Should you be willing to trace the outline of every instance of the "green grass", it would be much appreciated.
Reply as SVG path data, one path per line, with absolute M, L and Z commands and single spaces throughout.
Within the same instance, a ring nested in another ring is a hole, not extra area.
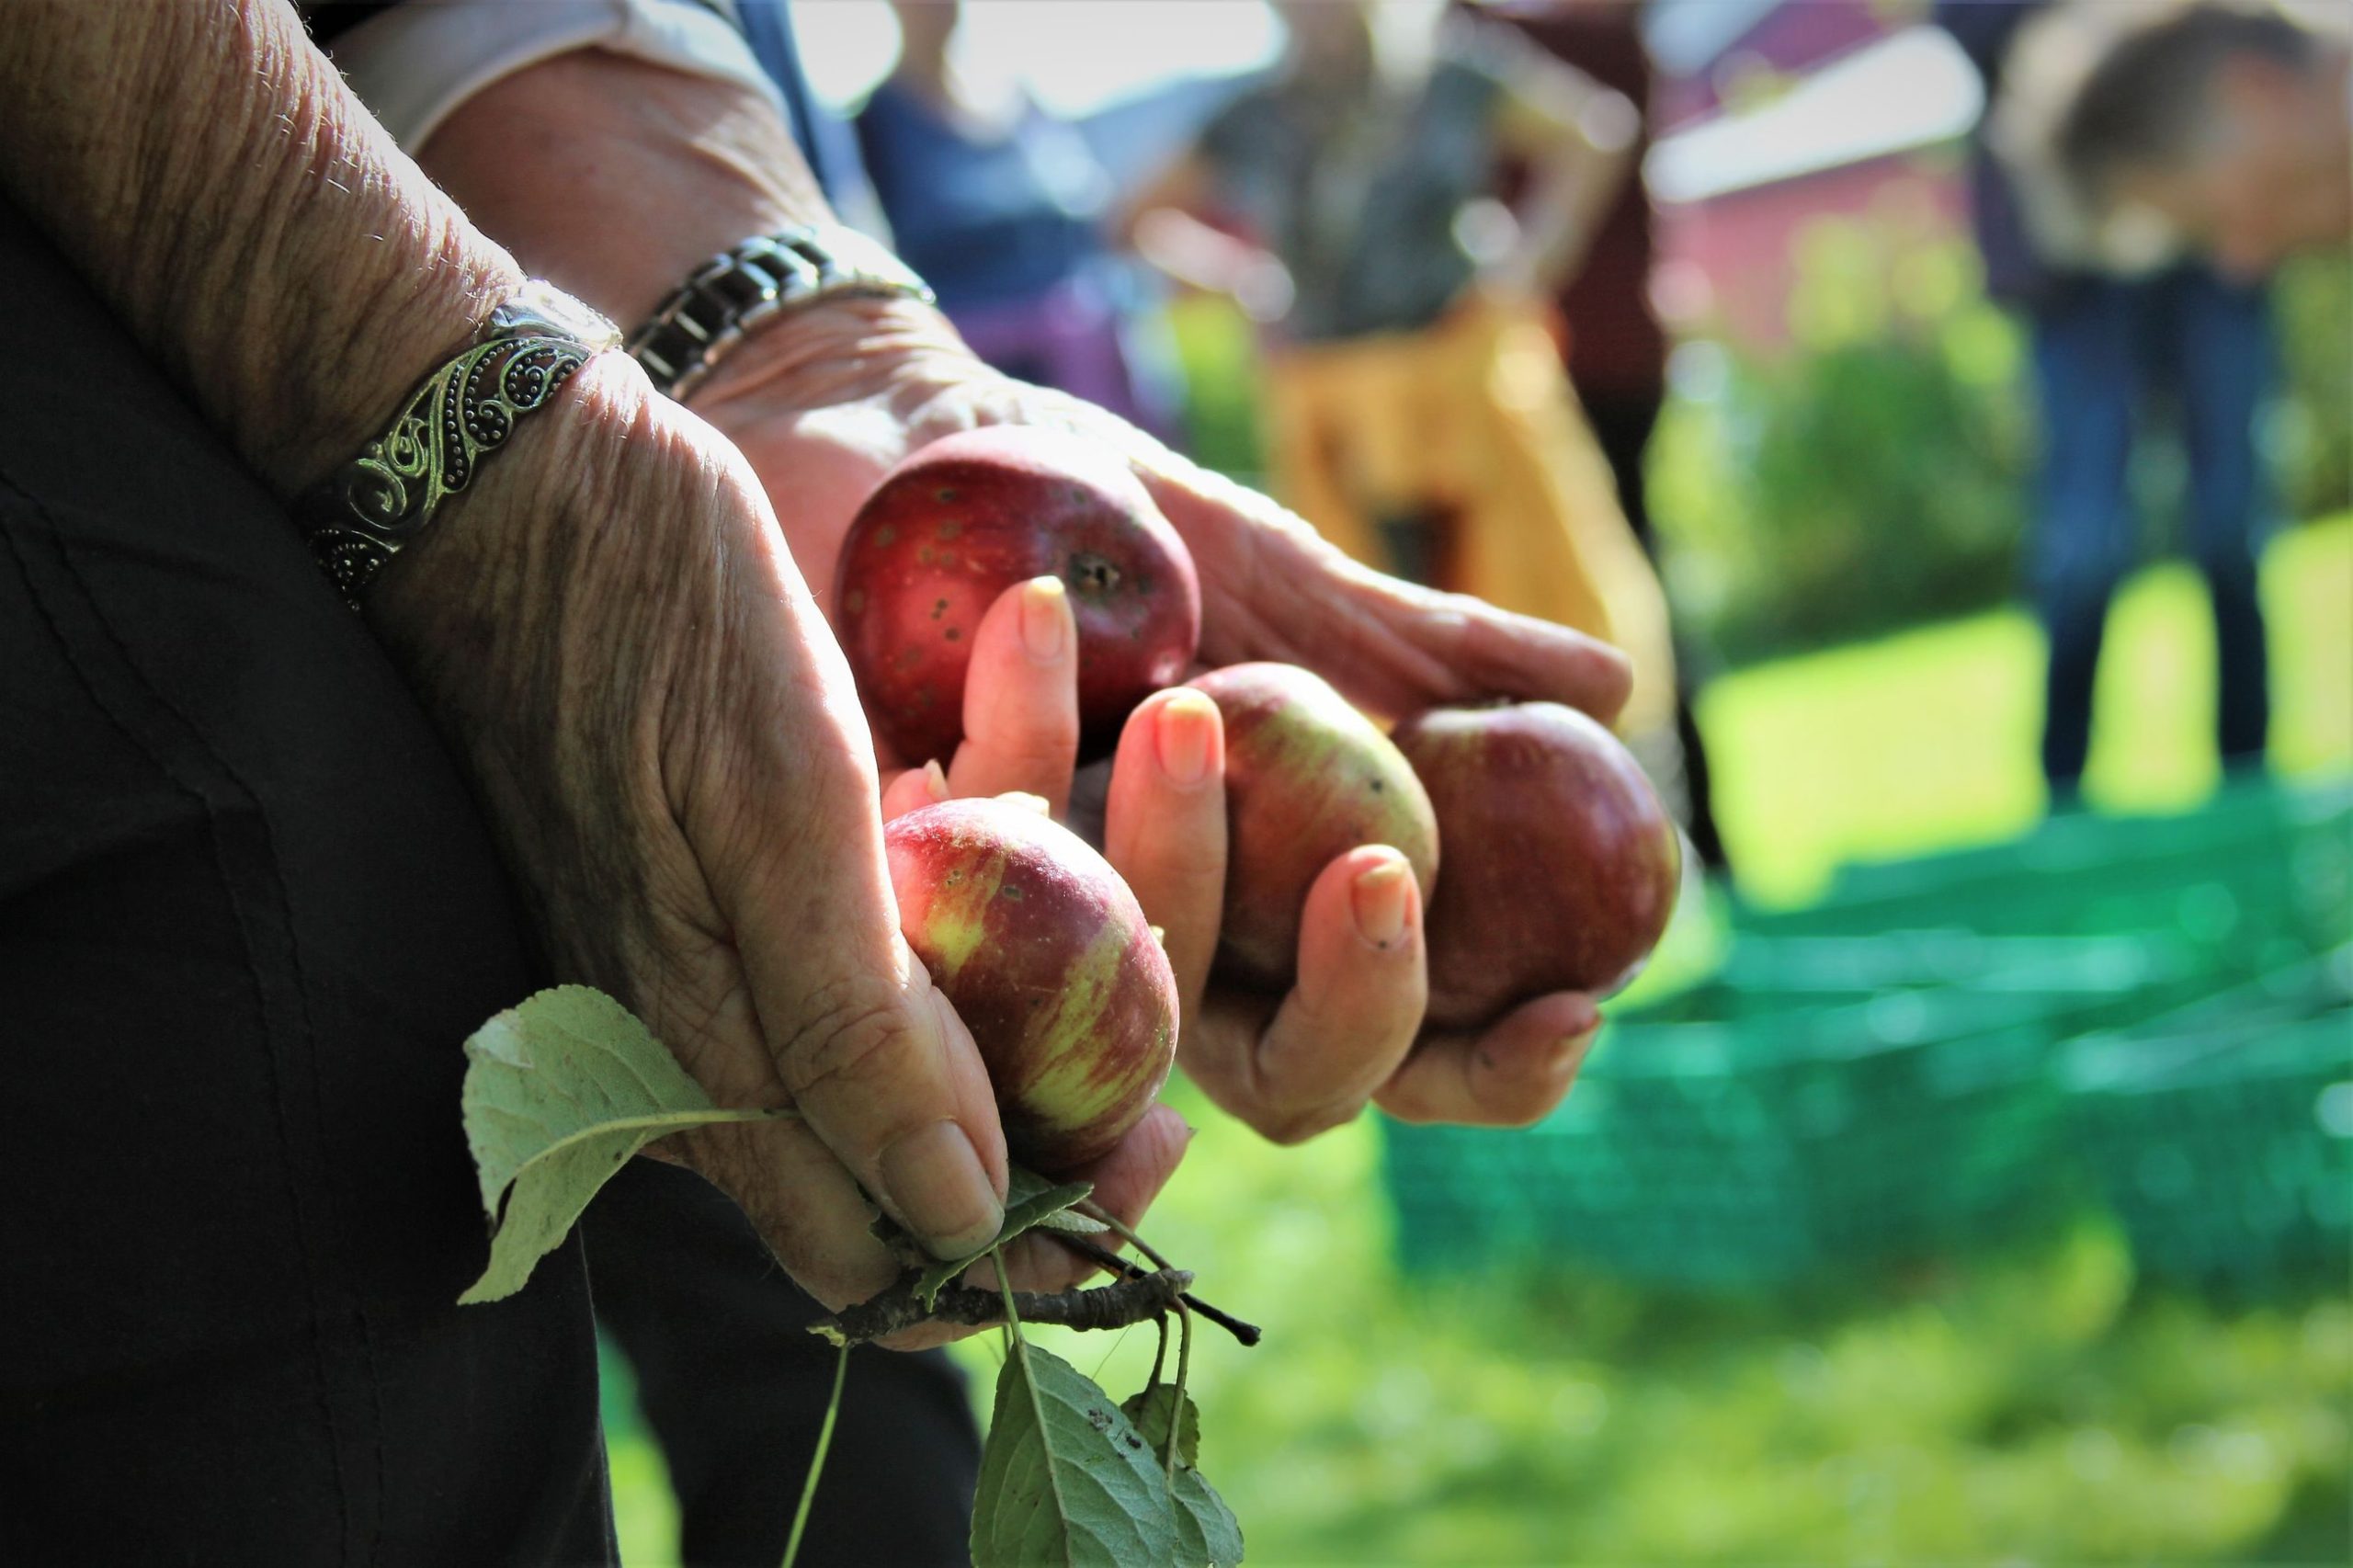
M 1831 1282 L 1771 1301 L 1698 1302 L 1557 1276 L 1411 1280 L 1395 1271 L 1369 1121 L 1290 1151 L 1263 1145 L 1178 1090 L 1201 1135 L 1149 1229 L 1211 1299 L 1267 1326 L 1267 1343 L 1247 1352 L 1207 1330 L 1195 1359 L 1205 1468 L 1237 1508 L 1257 1564 L 1877 1563 L 2348 1562 L 2353 1547 L 2353 1305 L 2338 1296 L 2234 1306 L 2138 1283 L 2119 1235 L 2096 1219 L 2048 1232 L 1984 1258 L 1875 1281 Z M 2039 814 L 2037 637 L 2026 618 L 2006 612 L 1749 671 L 1719 683 L 1702 710 L 1717 752 L 1726 831 L 1755 897 L 1802 899 L 1845 858 L 1900 854 L 2008 835 Z M 2111 809 L 2159 809 L 2190 802 L 2211 785 L 2210 635 L 2194 580 L 2166 567 L 2137 580 L 2116 610 L 2088 793 Z M 2353 758 L 2353 519 L 2284 538 L 2266 563 L 2275 649 L 2274 762 L 2290 774 L 2342 772 Z M 614 1433 L 615 1483 L 625 1551 L 633 1568 L 669 1562 L 675 1516 L 644 1438 L 623 1425 Z M 1135 1330 L 1118 1340 L 1049 1334 L 1056 1347 L 1121 1395 L 1143 1381 L 1152 1335 Z M 983 1393 L 997 1352 L 987 1338 L 960 1348 Z
M 2009 609 L 1728 675 L 1704 692 L 1699 715 L 1718 767 L 1718 814 L 1745 892 L 1764 902 L 1800 902 L 1819 892 L 1836 865 L 2009 836 L 2033 824 L 2046 805 L 2036 757 L 2040 722 L 2042 638 L 2029 613 Z M 2086 798 L 2108 810 L 2161 812 L 2192 804 L 2214 786 L 2212 631 L 2200 579 L 2177 562 L 2143 573 L 2113 607 L 2099 676 Z M 2292 777 L 2346 767 L 2353 742 L 2353 517 L 2290 531 L 2268 552 L 2264 579 L 2274 664 L 2273 764 Z

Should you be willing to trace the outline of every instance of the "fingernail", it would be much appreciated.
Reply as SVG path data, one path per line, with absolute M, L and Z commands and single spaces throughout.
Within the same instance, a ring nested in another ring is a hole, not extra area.
M 1199 691 L 1181 690 L 1163 704 L 1156 717 L 1154 732 L 1156 757 L 1164 772 L 1175 783 L 1188 786 L 1199 783 L 1209 774 L 1212 744 L 1219 725 L 1214 700 Z
M 947 777 L 938 761 L 935 758 L 926 760 L 924 770 L 926 792 L 935 803 L 947 801 L 950 797 L 949 785 Z
M 1557 1071 L 1575 1062 L 1589 1049 L 1597 1036 L 1597 1026 L 1581 1033 L 1563 1038 L 1554 1043 L 1549 1066 Z
M 963 1130 L 953 1121 L 941 1120 L 903 1137 L 883 1153 L 879 1163 L 885 1192 L 901 1221 L 937 1256 L 946 1258 L 961 1257 L 980 1250 L 995 1239 L 1003 1226 L 1003 1213 L 977 1153 Z
M 1051 817 L 1051 803 L 1042 796 L 1024 791 L 1005 791 L 996 796 L 999 801 L 1034 812 L 1039 815 Z
M 1374 946 L 1387 949 L 1399 938 L 1404 928 L 1412 883 L 1410 868 L 1402 856 L 1395 856 L 1358 875 L 1350 890 L 1354 916 L 1360 936 Z
M 1028 581 L 1023 586 L 1021 603 L 1022 635 L 1031 657 L 1042 661 L 1056 659 L 1063 653 L 1068 613 L 1065 587 L 1058 577 L 1043 576 Z

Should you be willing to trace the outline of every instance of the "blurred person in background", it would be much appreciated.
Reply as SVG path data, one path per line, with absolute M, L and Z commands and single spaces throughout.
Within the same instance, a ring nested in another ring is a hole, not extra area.
M 1643 0 L 1500 0 L 1486 7 L 1557 59 L 1618 96 L 1635 116 L 1622 127 L 1608 124 L 1616 102 L 1598 98 L 1594 106 L 1604 123 L 1587 127 L 1599 141 L 1625 146 L 1629 167 L 1578 267 L 1555 296 L 1566 369 L 1588 424 L 1611 472 L 1628 524 L 1655 567 L 1660 554 L 1647 503 L 1644 455 L 1665 399 L 1669 341 L 1652 301 L 1650 285 L 1655 252 L 1653 205 L 1641 173 L 1648 145 L 1653 66 L 1642 32 Z M 1697 685 L 1690 649 L 1677 641 L 1676 722 L 1689 805 L 1688 828 L 1703 864 L 1721 873 L 1730 869 L 1714 817 L 1708 755 L 1691 707 Z
M 2053 144 L 2063 173 L 2096 213 L 2137 207 L 2154 213 L 2232 276 L 2258 280 L 2300 248 L 2343 244 L 2353 233 L 2353 53 L 2343 30 L 2350 13 L 2339 6 L 2334 34 L 2275 9 L 2198 4 L 2163 14 L 2114 41 L 2058 114 Z
M 1225 107 L 1186 151 L 1131 199 L 1122 232 L 1142 256 L 1185 284 L 1230 294 L 1264 327 L 1270 477 L 1277 494 L 1358 561 L 1593 633 L 1631 655 L 1636 682 L 1620 729 L 1672 795 L 1680 771 L 1674 741 L 1674 670 L 1664 597 L 1615 497 L 1610 474 L 1568 391 L 1547 325 L 1549 304 L 1577 268 L 1628 173 L 1633 108 L 1514 38 L 1438 24 L 1438 7 L 1342 0 L 1277 3 L 1290 38 L 1274 76 Z M 1530 183 L 1518 222 L 1490 194 L 1506 159 L 1525 164 Z
M 857 114 L 858 140 L 900 256 L 928 281 L 969 347 L 990 365 L 1023 380 L 1058 388 L 1157 430 L 1165 428 L 1165 411 L 1148 403 L 1131 353 L 1121 303 L 1132 283 L 1108 245 L 1103 225 L 1113 194 L 1110 178 L 1081 131 L 1043 111 L 1017 83 L 978 80 L 958 56 L 961 0 L 892 0 L 903 40 L 897 66 Z
M 1994 137 L 2005 116 L 1991 108 L 1974 135 L 1972 219 L 1990 294 L 2019 310 L 2029 325 L 2044 439 L 2032 515 L 2031 566 L 2037 607 L 2049 645 L 2041 764 L 2055 808 L 2077 801 L 2090 743 L 2096 675 L 2110 600 L 2141 551 L 2129 480 L 2131 451 L 2153 409 L 2177 419 L 2187 460 L 2186 543 L 2211 592 L 2217 643 L 2217 744 L 2226 769 L 2260 770 L 2268 730 L 2268 651 L 2257 580 L 2258 525 L 2265 494 L 2256 424 L 2279 376 L 2265 279 L 2227 278 L 2195 259 L 2122 276 L 2072 211 L 2051 200 L 2034 168 L 1996 154 Z M 2040 84 L 2062 36 L 2035 20 L 2042 0 L 1940 0 L 1935 16 L 1984 74 L 1989 106 Z

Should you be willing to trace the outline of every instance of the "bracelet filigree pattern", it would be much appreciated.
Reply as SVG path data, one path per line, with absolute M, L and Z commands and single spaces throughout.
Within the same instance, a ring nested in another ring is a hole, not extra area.
M 488 330 L 494 335 L 437 369 L 408 399 L 386 433 L 302 499 L 297 509 L 315 558 L 355 609 L 361 593 L 387 562 L 423 531 L 442 500 L 470 485 L 483 459 L 507 440 L 523 416 L 541 408 L 590 358 L 618 341 L 608 324 L 559 295 L 557 311 L 548 309 L 551 291 L 542 289 L 494 314 Z M 563 305 L 586 329 L 579 332 L 560 313 Z

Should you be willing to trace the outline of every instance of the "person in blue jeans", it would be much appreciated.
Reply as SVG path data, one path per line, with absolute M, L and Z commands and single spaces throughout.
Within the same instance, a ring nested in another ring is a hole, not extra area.
M 2227 281 L 2201 264 L 2187 264 L 2149 279 L 2063 278 L 2030 308 L 2034 359 L 2045 431 L 2033 555 L 2037 602 L 2051 647 L 2041 764 L 2055 793 L 2074 790 L 2088 752 L 2096 671 L 2109 599 L 2138 555 L 2138 531 L 2126 478 L 2135 435 L 2152 403 L 2167 402 L 2179 422 L 2188 468 L 2185 542 L 2211 593 L 2216 632 L 2218 744 L 2225 767 L 2261 765 L 2268 717 L 2266 636 L 2257 583 L 2257 528 L 2263 487 L 2255 424 L 2276 371 L 2266 285 Z
M 2109 600 L 2139 555 L 2140 537 L 2128 479 L 2133 444 L 2154 414 L 2177 417 L 2188 460 L 2187 547 L 2211 589 L 2218 646 L 2218 744 L 2225 767 L 2261 766 L 2268 722 L 2268 665 L 2256 568 L 2264 486 L 2256 428 L 2277 373 L 2265 282 L 2229 280 L 2201 262 L 2186 262 L 2153 277 L 2120 278 L 2066 268 L 2039 256 L 2029 237 L 2016 192 L 1980 136 L 1972 169 L 1972 220 L 1991 295 L 2020 310 L 2029 332 L 2045 441 L 2034 503 L 2029 565 L 2034 597 L 2050 647 L 2041 764 L 2057 804 L 2075 798 L 2088 754 L 2096 674 Z M 1998 95 L 2013 40 L 2041 0 L 1941 0 L 1935 16 L 1984 74 L 1989 103 Z

